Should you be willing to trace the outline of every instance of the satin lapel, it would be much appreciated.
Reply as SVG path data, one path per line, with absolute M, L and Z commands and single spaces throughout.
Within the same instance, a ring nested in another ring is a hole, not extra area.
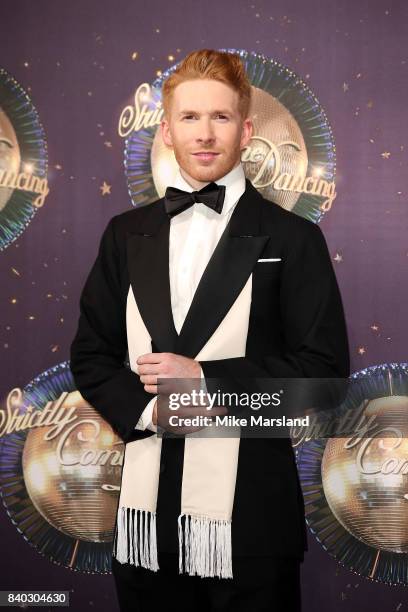
M 195 294 L 176 343 L 176 353 L 194 358 L 199 352 L 218 327 L 238 296 L 248 279 L 261 253 L 269 240 L 269 235 L 260 235 L 262 198 L 247 178 L 246 183 L 246 190 L 235 207 L 229 223 L 219 241 L 197 287 Z
M 145 325 L 158 352 L 175 352 L 178 335 L 174 325 L 174 321 L 172 313 L 169 274 L 169 235 L 170 223 L 163 206 L 163 202 L 154 205 L 137 232 L 127 236 L 127 258 L 130 281 L 136 302 Z

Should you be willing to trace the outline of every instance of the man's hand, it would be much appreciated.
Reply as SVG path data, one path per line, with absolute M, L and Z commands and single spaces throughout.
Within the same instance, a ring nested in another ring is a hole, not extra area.
M 172 393 L 190 393 L 201 390 L 201 380 L 193 383 L 190 379 L 201 379 L 201 367 L 198 361 L 172 353 L 148 353 L 139 357 L 137 361 L 140 379 L 146 391 L 156 395 L 160 394 L 161 399 L 160 410 L 158 415 L 158 401 L 155 402 L 152 415 L 152 421 L 154 425 L 158 425 L 165 430 L 182 435 L 195 432 L 203 428 L 198 426 L 170 426 L 169 417 L 176 415 L 182 418 L 192 418 L 196 416 L 214 417 L 227 415 L 226 407 L 214 406 L 210 411 L 205 403 L 201 405 L 180 406 L 177 411 L 170 410 L 166 398 Z M 157 378 L 164 379 L 186 379 L 170 381 L 167 385 L 164 381 L 158 384 Z
M 201 377 L 201 368 L 199 362 L 193 359 L 172 353 L 150 353 L 139 356 L 137 361 L 140 379 L 144 386 L 145 391 L 154 394 L 158 394 L 157 383 L 157 378 L 180 378 L 189 379 Z
M 170 417 L 175 415 L 181 418 L 193 418 L 199 416 L 210 418 L 216 416 L 224 416 L 228 414 L 227 408 L 220 406 L 215 406 L 209 410 L 203 406 L 182 406 L 176 411 L 170 410 L 166 402 L 162 399 L 159 419 L 158 416 L 158 403 L 156 399 L 153 410 L 152 419 L 153 425 L 158 425 L 167 431 L 175 433 L 179 435 L 184 435 L 198 431 L 204 428 L 204 426 L 200 426 L 170 425 L 169 420 Z

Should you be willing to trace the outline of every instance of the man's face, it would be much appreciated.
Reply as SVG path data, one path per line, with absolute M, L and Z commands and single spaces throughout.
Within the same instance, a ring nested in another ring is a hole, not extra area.
M 212 79 L 196 79 L 180 83 L 174 90 L 168 118 L 161 121 L 162 136 L 166 145 L 172 147 L 183 176 L 194 188 L 199 189 L 208 183 L 224 176 L 240 163 L 241 151 L 251 139 L 253 126 L 250 119 L 243 119 L 238 111 L 239 94 L 226 84 Z

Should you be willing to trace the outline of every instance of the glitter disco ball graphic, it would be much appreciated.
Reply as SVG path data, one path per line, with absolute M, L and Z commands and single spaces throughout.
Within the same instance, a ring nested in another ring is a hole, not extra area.
M 352 387 L 343 407 L 348 410 L 362 411 L 363 416 L 375 417 L 371 430 L 364 435 L 356 433 L 343 437 L 314 439 L 303 443 L 297 452 L 298 469 L 305 502 L 306 520 L 311 531 L 326 551 L 348 569 L 364 577 L 391 585 L 408 585 L 408 364 L 383 364 L 367 368 L 351 376 Z
M 12 188 L 0 184 L 0 251 L 4 250 L 23 233 L 30 223 L 37 211 L 37 207 L 33 203 L 36 199 L 36 194 L 28 190 L 34 186 L 46 182 L 48 165 L 45 132 L 41 124 L 36 110 L 30 98 L 18 82 L 4 69 L 0 67 L 0 181 L 7 176 L 7 185 L 13 176 L 17 184 L 28 188 Z
M 103 418 L 86 402 L 75 388 L 68 362 L 63 362 L 39 375 L 22 390 L 21 399 L 15 395 L 9 407 L 21 417 L 23 426 L 0 437 L 0 491 L 3 504 L 12 522 L 25 540 L 51 561 L 73 570 L 91 573 L 111 573 L 111 556 L 123 461 L 124 444 Z
M 352 535 L 368 545 L 386 551 L 408 554 L 408 396 L 393 396 L 376 399 L 367 404 L 366 412 L 380 416 L 392 413 L 392 421 L 395 432 L 395 436 L 382 436 L 381 431 L 373 438 L 368 438 L 348 448 L 345 438 L 332 439 L 328 440 L 322 457 L 322 483 L 327 502 L 336 518 Z

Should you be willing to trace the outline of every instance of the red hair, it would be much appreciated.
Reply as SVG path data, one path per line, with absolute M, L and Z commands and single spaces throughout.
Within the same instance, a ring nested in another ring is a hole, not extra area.
M 184 59 L 171 75 L 164 81 L 162 88 L 162 102 L 165 116 L 169 118 L 169 112 L 173 93 L 175 88 L 182 82 L 194 79 L 213 79 L 227 84 L 239 94 L 238 110 L 243 120 L 248 117 L 251 99 L 251 85 L 242 61 L 238 55 L 210 49 L 202 49 L 191 52 Z

